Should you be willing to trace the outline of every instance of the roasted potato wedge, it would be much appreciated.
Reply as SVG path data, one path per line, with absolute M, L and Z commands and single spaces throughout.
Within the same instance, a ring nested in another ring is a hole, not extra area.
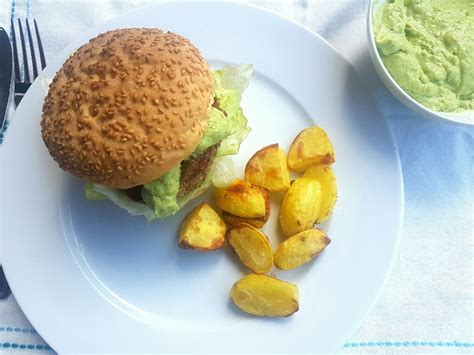
M 251 183 L 265 188 L 270 191 L 286 191 L 290 186 L 290 175 L 287 163 L 287 159 L 284 151 L 280 148 L 278 144 L 272 144 L 261 149 L 254 154 L 247 163 L 245 169 L 245 179 Z
M 336 178 L 331 168 L 331 166 L 327 165 L 314 165 L 307 170 L 303 176 L 305 178 L 315 179 L 320 183 L 321 187 L 321 205 L 319 214 L 316 223 L 319 224 L 325 222 L 329 218 L 331 214 L 337 199 L 337 189 Z
M 281 269 L 284 270 L 292 269 L 300 266 L 310 261 L 315 258 L 329 245 L 331 241 L 323 230 L 319 229 L 310 229 L 299 233 L 289 238 L 279 245 L 274 254 L 274 261 L 276 266 Z
M 324 130 L 316 125 L 305 129 L 299 133 L 291 145 L 288 155 L 288 165 L 291 170 L 298 172 L 304 172 L 311 166 L 317 164 L 329 165 L 335 162 L 335 158 L 333 146 L 328 136 Z
M 269 196 L 268 191 L 258 186 L 252 184 L 242 179 L 238 179 L 229 186 L 221 188 L 216 188 L 214 194 L 217 205 L 223 210 L 238 217 L 249 218 L 264 218 L 269 212 Z
M 268 192 L 265 188 L 259 187 L 261 191 L 264 196 L 265 200 L 265 214 L 263 217 L 251 218 L 240 217 L 225 211 L 222 212 L 222 217 L 227 224 L 231 226 L 234 226 L 242 222 L 250 224 L 255 227 L 259 228 L 263 227 L 268 220 L 270 216 L 271 208 L 271 202 L 270 197 Z
M 288 317 L 295 313 L 299 308 L 299 296 L 297 287 L 290 283 L 265 275 L 261 275 L 249 274 L 238 281 L 233 285 L 230 295 L 235 305 L 243 311 L 257 316 L 272 317 Z
M 225 223 L 229 226 L 233 227 L 241 223 L 247 223 L 257 228 L 262 228 L 266 222 L 266 220 L 264 220 L 264 217 L 256 218 L 250 219 L 252 218 L 244 218 L 233 215 L 224 211 L 222 214 L 222 217 Z
M 281 205 L 279 219 L 282 230 L 285 235 L 289 237 L 305 230 L 312 228 L 315 222 L 318 217 L 321 203 L 321 187 L 319 182 L 315 179 L 301 178 L 297 178 L 293 183 L 285 194 Z
M 179 247 L 193 249 L 203 251 L 210 251 L 222 248 L 224 246 L 226 231 L 226 225 L 220 216 L 207 203 L 202 203 L 187 215 L 180 228 L 179 239 Z
M 257 274 L 265 274 L 270 270 L 273 264 L 273 251 L 267 236 L 253 226 L 246 223 L 240 223 L 228 231 L 227 236 L 227 242 L 237 255 L 241 262 L 253 272 Z

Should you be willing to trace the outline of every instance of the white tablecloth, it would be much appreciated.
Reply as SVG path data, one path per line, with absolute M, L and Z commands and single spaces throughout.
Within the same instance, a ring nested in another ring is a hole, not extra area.
M 405 188 L 405 216 L 400 246 L 395 264 L 378 301 L 365 320 L 341 350 L 342 353 L 406 353 L 461 352 L 472 353 L 474 349 L 473 312 L 473 129 L 426 120 L 407 110 L 389 94 L 375 74 L 368 55 L 365 25 L 368 1 L 342 0 L 294 1 L 250 1 L 258 5 L 272 9 L 296 20 L 322 35 L 353 64 L 372 89 L 385 112 L 398 146 L 402 164 Z M 39 22 L 47 57 L 52 58 L 74 38 L 90 28 L 112 17 L 147 3 L 147 1 L 39 1 L 22 1 L 0 0 L 0 26 L 9 28 L 10 16 L 36 18 Z M 13 298 L 0 302 L 0 351 L 13 352 L 45 353 L 52 351 L 33 330 Z

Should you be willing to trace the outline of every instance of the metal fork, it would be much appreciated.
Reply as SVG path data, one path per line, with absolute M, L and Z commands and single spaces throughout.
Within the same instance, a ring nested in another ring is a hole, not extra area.
M 15 29 L 15 22 L 11 18 L 11 26 L 13 49 L 14 71 L 15 80 L 14 95 L 14 101 L 15 107 L 19 104 L 24 95 L 38 75 L 38 59 L 36 53 L 32 32 L 29 21 L 25 19 L 26 27 L 26 33 L 24 32 L 22 23 L 20 19 L 17 20 L 19 29 Z M 36 20 L 33 20 L 41 70 L 45 68 L 46 62 L 40 34 Z M 11 292 L 2 268 L 0 264 L 0 300 L 8 297 Z M 19 32 L 20 40 L 22 59 L 22 67 L 20 67 L 20 56 L 16 32 Z M 29 60 L 25 38 L 27 38 L 29 45 Z M 30 71 L 30 62 L 32 69 Z M 23 71 L 23 80 L 21 75 Z
M 39 75 L 38 68 L 38 58 L 36 52 L 30 23 L 28 19 L 25 20 L 26 26 L 26 33 L 23 29 L 23 26 L 21 20 L 17 19 L 19 29 L 15 30 L 15 23 L 13 19 L 11 20 L 13 51 L 15 80 L 14 99 L 15 107 L 19 104 L 24 95 L 33 82 Z M 36 20 L 33 20 L 35 34 L 39 56 L 39 63 L 41 67 L 40 71 L 46 67 L 46 61 L 38 26 Z M 22 66 L 20 66 L 20 55 L 16 32 L 19 33 L 21 47 L 22 61 Z M 25 38 L 27 38 L 29 51 L 28 51 Z M 22 80 L 21 74 L 22 70 L 24 75 Z

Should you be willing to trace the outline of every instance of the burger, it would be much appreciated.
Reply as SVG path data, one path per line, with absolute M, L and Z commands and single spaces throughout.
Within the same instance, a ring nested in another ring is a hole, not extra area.
M 241 97 L 249 82 L 252 72 L 251 65 L 227 66 L 213 72 L 199 50 L 187 39 L 177 34 L 150 28 L 129 28 L 110 31 L 99 35 L 75 51 L 56 74 L 50 85 L 44 103 L 41 124 L 42 137 L 49 152 L 62 169 L 83 180 L 86 197 L 91 200 L 109 200 L 133 215 L 143 215 L 149 220 L 166 217 L 176 213 L 187 203 L 210 187 L 222 157 L 236 153 L 250 130 L 240 105 Z

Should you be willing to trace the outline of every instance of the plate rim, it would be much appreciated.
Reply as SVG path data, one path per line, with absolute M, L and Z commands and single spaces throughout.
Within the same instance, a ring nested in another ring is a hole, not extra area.
M 357 325 L 353 326 L 353 333 L 366 318 L 379 298 L 391 274 L 399 248 L 402 232 L 405 208 L 405 198 L 404 183 L 400 158 L 393 131 L 390 126 L 385 113 L 381 106 L 379 101 L 376 101 L 372 91 L 361 79 L 360 84 L 366 88 L 367 92 L 372 97 L 372 102 L 376 107 L 376 111 L 382 114 L 380 118 L 383 122 L 383 126 L 389 135 L 390 140 L 389 145 L 395 149 L 394 157 L 396 162 L 396 169 L 399 186 L 398 197 L 399 195 L 399 219 L 397 225 L 395 245 L 391 255 L 389 266 L 382 283 L 378 288 L 377 293 L 372 301 L 371 305 L 364 313 Z M 331 51 L 341 59 L 357 73 L 351 62 L 342 55 L 323 37 L 303 24 L 291 18 L 285 16 L 273 10 L 265 8 L 252 4 L 233 1 L 229 1 L 217 3 L 210 1 L 199 1 L 192 4 L 200 4 L 208 6 L 225 6 L 230 5 L 251 8 L 255 11 L 266 13 L 276 17 L 283 21 L 290 23 L 309 33 L 325 44 Z M 141 12 L 145 9 L 156 9 L 162 6 L 179 3 L 185 4 L 190 2 L 185 0 L 183 1 L 168 1 L 160 3 L 154 3 L 139 7 L 131 11 L 120 14 L 98 24 L 84 33 L 76 37 L 51 60 L 51 63 L 45 70 L 52 66 L 65 54 L 72 49 L 77 48 L 94 35 L 98 28 L 102 28 L 108 24 L 116 21 L 121 18 Z M 56 343 L 52 337 L 50 339 L 48 332 L 37 331 L 50 344 Z M 41 328 L 41 325 L 35 324 L 36 320 L 32 321 L 28 318 L 30 322 L 37 330 Z M 32 90 L 26 94 L 27 98 L 24 102 L 27 102 L 32 94 Z M 2 149 L 0 149 L 0 165 L 2 165 L 3 158 Z M 4 270 L 8 280 L 9 269 L 9 265 Z M 12 118 L 12 122 L 17 115 L 17 110 Z M 21 309 L 21 302 L 17 298 L 19 305 Z M 1 180 L 3 174 L 0 174 L 0 184 Z M 0 218 L 0 226 L 3 225 Z M 36 81 L 41 80 L 40 76 Z

